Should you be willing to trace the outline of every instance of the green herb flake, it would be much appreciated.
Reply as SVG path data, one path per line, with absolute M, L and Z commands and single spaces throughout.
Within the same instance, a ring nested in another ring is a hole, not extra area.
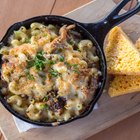
M 79 105 L 76 107 L 81 108 L 81 106 Z
M 75 69 L 73 71 L 78 74 L 79 74 L 79 70 Z
M 35 58 L 40 60 L 45 61 L 45 57 L 44 56 L 43 57 L 44 53 L 45 52 L 41 51 L 37 53 Z
M 48 109 L 48 105 L 46 104 L 42 104 L 41 103 L 40 108 L 46 110 Z
M 27 61 L 27 68 L 30 68 L 34 66 L 34 60 L 29 60 L 31 61 Z
M 75 73 L 79 74 L 78 64 L 69 64 L 68 62 L 64 62 L 64 63 L 67 67 L 72 68 L 72 69 Z
M 32 75 L 28 75 L 27 77 L 28 79 L 33 81 L 34 80 L 34 76 Z
M 56 77 L 60 75 L 57 70 L 55 70 L 51 69 L 50 71 L 49 69 L 49 73 L 50 73 L 52 77 Z
M 70 65 L 69 63 L 65 61 L 64 63 L 67 67 L 71 67 L 71 63 Z
M 80 52 L 82 51 L 78 48 L 77 51 Z
M 72 64 L 71 67 L 72 65 L 72 69 L 75 73 L 79 74 L 78 64 Z
M 47 37 L 48 35 L 46 32 L 43 36 L 43 37 Z
M 35 80 L 33 75 L 31 75 L 28 69 L 25 70 L 25 74 L 27 78 L 27 79 L 31 80 Z
M 43 70 L 45 66 L 44 67 L 44 62 L 42 60 L 36 59 L 35 58 L 34 66 L 37 70 L 41 70 L 42 71 Z
M 26 75 L 29 74 L 29 69 L 25 69 L 24 71 Z
M 30 68 L 34 66 L 37 70 L 41 70 L 41 71 L 46 67 L 44 66 L 48 66 L 49 67 L 57 62 L 50 60 L 46 59 L 43 55 L 45 54 L 43 53 L 45 52 L 41 51 L 37 53 L 34 59 L 33 59 L 29 61 L 28 62 L 27 68 Z
M 43 98 L 43 102 L 48 101 L 48 99 L 49 99 L 47 95 Z
M 74 68 L 78 68 L 78 64 L 72 64 L 71 66 Z
M 27 39 L 26 37 L 24 42 L 26 43 L 30 43 L 32 41 L 28 38 Z
M 64 62 L 64 56 L 61 56 L 59 59 L 59 61 Z
M 56 62 L 52 60 L 46 60 L 45 64 L 49 67 L 52 65 L 54 65 Z

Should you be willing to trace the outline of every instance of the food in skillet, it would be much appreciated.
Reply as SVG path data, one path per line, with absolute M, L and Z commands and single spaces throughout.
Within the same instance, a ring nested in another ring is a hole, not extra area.
M 8 45 L 1 48 L 0 53 L 2 54 L 2 58 L 3 62 L 1 70 L 1 91 L 8 104 L 17 112 L 22 115 L 32 120 L 37 121 L 45 121 L 49 122 L 60 121 L 65 121 L 69 119 L 78 115 L 84 111 L 90 102 L 93 98 L 96 89 L 98 85 L 98 78 L 100 74 L 98 61 L 99 59 L 96 54 L 96 50 L 91 41 L 89 40 L 84 40 L 79 32 L 74 31 L 75 25 L 65 25 L 61 27 L 54 25 L 44 25 L 40 23 L 31 23 L 29 30 L 22 26 L 19 30 L 15 31 L 9 39 Z

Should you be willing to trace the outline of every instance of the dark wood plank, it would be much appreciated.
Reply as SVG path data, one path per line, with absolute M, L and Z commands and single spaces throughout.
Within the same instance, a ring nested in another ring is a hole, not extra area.
M 124 120 L 109 128 L 93 136 L 86 140 L 140 140 L 140 132 L 139 134 L 140 126 L 140 113 L 137 113 L 137 114 L 129 118 Z

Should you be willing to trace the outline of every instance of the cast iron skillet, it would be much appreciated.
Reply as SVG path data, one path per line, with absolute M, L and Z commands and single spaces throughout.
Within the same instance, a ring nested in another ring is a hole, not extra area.
M 44 23 L 45 24 L 49 24 L 49 23 L 62 26 L 62 25 L 67 24 L 67 25 L 71 24 L 75 24 L 76 26 L 76 30 L 81 33 L 83 37 L 92 40 L 93 43 L 97 50 L 97 55 L 99 56 L 100 70 L 102 72 L 102 76 L 100 77 L 98 86 L 93 98 L 89 105 L 86 109 L 82 114 L 71 119 L 67 121 L 59 122 L 58 125 L 60 125 L 68 123 L 77 119 L 82 118 L 88 115 L 92 110 L 95 104 L 101 95 L 104 87 L 107 75 L 106 68 L 107 68 L 106 63 L 106 62 L 103 50 L 103 42 L 106 35 L 111 28 L 117 25 L 135 14 L 140 11 L 140 1 L 137 1 L 137 3 L 135 7 L 129 11 L 121 15 L 119 15 L 120 10 L 131 0 L 122 0 L 105 18 L 100 21 L 96 23 L 81 23 L 71 19 L 65 17 L 52 15 L 48 15 L 35 17 L 24 21 L 13 24 L 8 30 L 7 32 L 1 41 L 1 47 L 7 44 L 9 36 L 13 33 L 14 30 L 18 30 L 21 26 L 24 26 L 28 28 L 31 23 L 36 22 Z M 10 112 L 18 118 L 26 122 L 42 126 L 54 126 L 53 123 L 47 122 L 39 122 L 30 120 L 22 116 L 14 111 L 7 103 L 3 97 L 1 93 L 0 95 L 0 100 L 1 102 L 5 107 Z

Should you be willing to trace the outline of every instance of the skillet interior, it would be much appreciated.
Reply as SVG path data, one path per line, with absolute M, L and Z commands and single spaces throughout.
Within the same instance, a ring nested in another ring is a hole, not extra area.
M 12 35 L 14 30 L 18 30 L 21 26 L 26 26 L 24 27 L 29 28 L 30 24 L 34 22 L 37 22 L 47 24 L 52 24 L 61 26 L 65 24 L 69 25 L 70 24 L 76 24 L 76 31 L 77 31 L 81 34 L 84 39 L 90 39 L 93 43 L 96 48 L 97 52 L 96 52 L 99 58 L 99 68 L 102 73 L 102 76 L 100 76 L 99 81 L 98 87 L 96 91 L 92 100 L 89 105 L 83 113 L 78 116 L 75 117 L 70 119 L 67 121 L 59 122 L 58 125 L 66 124 L 66 123 L 70 122 L 79 118 L 81 118 L 89 114 L 92 110 L 95 104 L 99 98 L 102 92 L 103 88 L 105 84 L 106 76 L 106 64 L 104 54 L 96 41 L 92 35 L 82 26 L 83 24 L 70 19 L 65 17 L 48 15 L 49 16 L 42 16 L 36 17 L 20 22 L 14 24 L 10 27 L 5 35 L 1 41 L 1 48 L 3 45 L 7 45 L 8 40 L 10 35 Z M 38 125 L 43 126 L 52 126 L 55 124 L 53 123 L 47 122 L 43 122 L 33 121 L 26 118 L 22 116 L 13 110 L 7 103 L 1 94 L 0 95 L 0 100 L 7 110 L 17 117 L 24 121 L 28 122 L 29 123 Z M 2 59 L 1 62 L 2 64 Z M 98 32 L 97 33 L 98 35 Z

